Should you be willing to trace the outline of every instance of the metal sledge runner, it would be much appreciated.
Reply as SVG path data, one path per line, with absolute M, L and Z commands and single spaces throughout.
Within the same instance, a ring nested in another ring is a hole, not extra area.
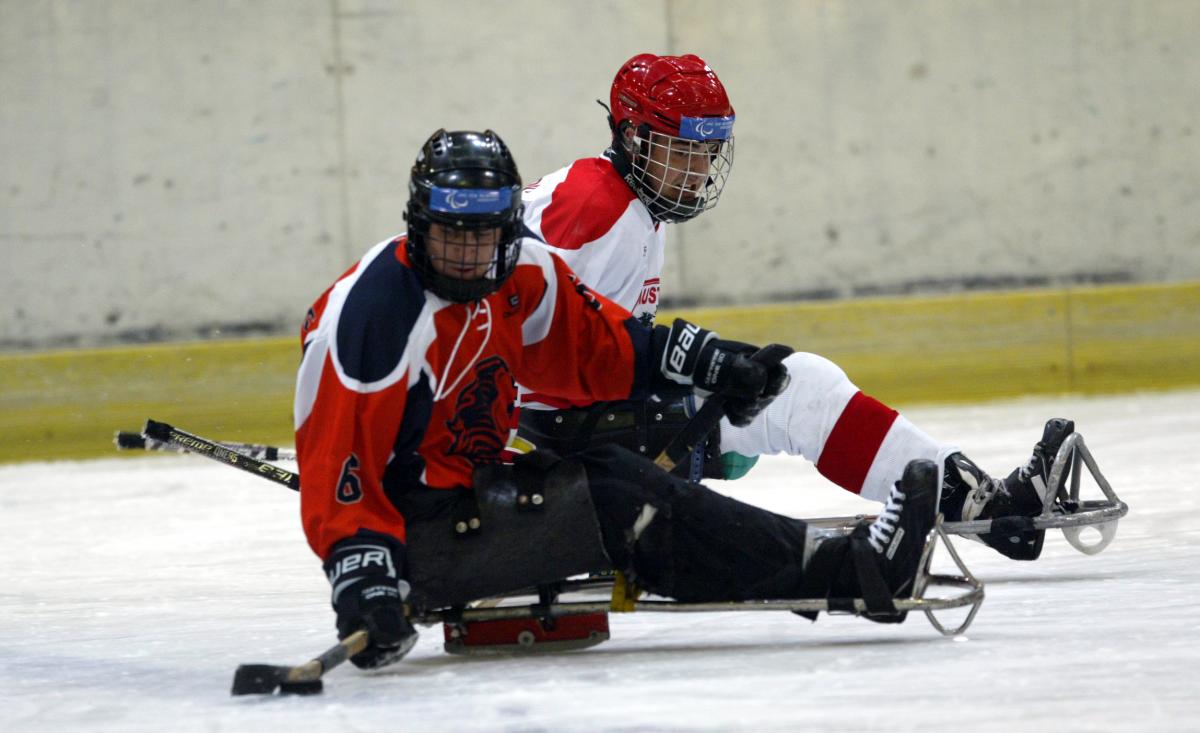
M 596 598 L 597 593 L 610 593 L 622 579 L 608 576 L 568 579 L 534 589 L 524 589 L 495 600 L 501 605 L 489 603 L 415 613 L 411 621 L 424 625 L 445 624 L 445 652 L 456 654 L 486 654 L 568 650 L 591 647 L 608 639 L 608 612 L 655 612 L 676 613 L 746 611 L 787 611 L 811 614 L 817 613 L 861 615 L 870 610 L 864 598 L 778 599 L 692 603 L 663 599 L 634 599 L 620 603 Z M 958 636 L 971 625 L 985 597 L 984 584 L 971 574 L 952 545 L 939 518 L 926 540 L 911 598 L 894 599 L 897 611 L 921 611 L 942 636 Z M 930 566 L 940 539 L 960 574 L 933 573 Z M 934 614 L 960 608 L 970 609 L 958 624 L 947 625 Z M 932 587 L 954 588 L 954 593 L 934 596 L 927 594 Z M 593 598 L 576 600 L 562 600 L 570 594 Z M 539 601 L 531 604 L 523 599 L 536 595 Z
M 565 580 L 536 590 L 540 603 L 532 604 L 443 609 L 413 613 L 412 622 L 426 626 L 444 624 L 445 648 L 448 653 L 477 655 L 532 652 L 556 652 L 586 648 L 608 640 L 608 612 L 613 609 L 610 601 L 559 601 L 560 593 L 610 589 L 615 582 L 612 577 Z M 946 536 L 939 517 L 925 544 L 912 597 L 893 601 L 898 611 L 922 611 L 940 633 L 950 637 L 961 633 L 971 624 L 984 598 L 983 585 L 969 573 Z M 241 665 L 236 671 L 231 691 L 234 696 L 272 693 L 310 695 L 323 691 L 321 676 L 363 649 L 368 641 L 367 631 L 358 631 L 307 663 L 293 667 L 258 664 Z M 806 613 L 865 613 L 868 609 L 863 598 L 846 599 L 767 600 L 736 602 L 684 603 L 666 600 L 635 600 L 623 610 L 650 612 L 787 611 Z M 929 564 L 938 539 L 942 539 L 962 576 L 929 573 Z M 933 612 L 969 606 L 969 612 L 961 623 L 948 629 L 935 617 Z M 964 592 L 949 597 L 926 597 L 929 586 L 956 586 Z

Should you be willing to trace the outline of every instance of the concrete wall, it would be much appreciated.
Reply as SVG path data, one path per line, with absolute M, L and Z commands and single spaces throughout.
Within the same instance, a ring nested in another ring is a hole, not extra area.
M 678 303 L 743 303 L 782 299 L 1092 282 L 1168 282 L 1200 278 L 1200 58 L 1196 50 L 1200 4 L 1192 0 L 854 1 L 414 2 L 355 0 L 0 0 L 0 335 L 0 350 L 295 329 L 310 301 L 367 247 L 401 229 L 405 177 L 418 146 L 435 127 L 493 127 L 511 144 L 527 180 L 603 148 L 608 132 L 595 98 L 605 98 L 615 67 L 637 51 L 699 52 L 723 77 L 738 111 L 735 169 L 719 209 L 676 229 L 664 289 Z

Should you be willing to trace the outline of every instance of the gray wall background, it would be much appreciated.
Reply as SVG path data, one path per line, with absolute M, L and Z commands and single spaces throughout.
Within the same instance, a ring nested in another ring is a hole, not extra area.
M 370 245 L 401 230 L 407 171 L 421 142 L 436 128 L 494 128 L 510 143 L 527 181 L 604 148 L 609 134 L 600 107 L 617 66 L 637 52 L 700 53 L 722 76 L 738 113 L 735 168 L 719 208 L 675 230 L 663 289 L 674 304 L 732 304 L 788 299 L 1099 282 L 1164 282 L 1200 278 L 1200 2 L 1185 0 L 878 1 L 874 0 L 555 2 L 324 0 L 0 0 L 0 350 L 296 330 L 308 304 Z

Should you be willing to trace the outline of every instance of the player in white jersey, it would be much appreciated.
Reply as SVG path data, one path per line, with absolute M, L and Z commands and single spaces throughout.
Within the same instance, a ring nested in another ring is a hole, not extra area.
M 613 143 L 600 157 L 581 159 L 530 184 L 523 193 L 526 224 L 588 284 L 649 324 L 656 314 L 668 224 L 686 221 L 716 206 L 733 162 L 735 112 L 716 73 L 699 57 L 639 54 L 622 65 L 612 84 L 608 109 Z M 1075 430 L 1071 420 L 1049 420 L 1029 462 L 1002 480 L 993 479 L 952 445 L 931 437 L 894 410 L 860 391 L 835 363 L 812 353 L 796 353 L 785 362 L 791 377 L 790 387 L 748 426 L 736 427 L 727 420 L 687 468 L 693 477 L 735 478 L 745 473 L 760 454 L 801 454 L 837 486 L 872 500 L 883 501 L 910 459 L 932 459 L 941 468 L 942 510 L 948 521 L 1035 516 L 1042 512 L 1041 492 L 1060 443 Z M 654 456 L 692 410 L 686 403 L 665 401 L 574 406 L 538 393 L 524 392 L 520 437 L 539 446 L 572 453 L 598 442 L 615 442 Z M 1039 556 L 1045 533 L 1017 520 L 1013 530 L 978 537 L 1008 557 L 1032 560 Z

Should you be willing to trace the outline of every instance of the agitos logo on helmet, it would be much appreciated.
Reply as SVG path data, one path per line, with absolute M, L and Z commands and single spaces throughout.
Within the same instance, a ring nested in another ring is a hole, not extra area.
M 657 221 L 676 222 L 689 219 L 716 205 L 732 165 L 734 110 L 718 77 L 702 59 L 694 55 L 666 56 L 640 54 L 627 61 L 615 75 L 610 94 L 610 123 L 614 132 L 613 159 L 620 172 Z

